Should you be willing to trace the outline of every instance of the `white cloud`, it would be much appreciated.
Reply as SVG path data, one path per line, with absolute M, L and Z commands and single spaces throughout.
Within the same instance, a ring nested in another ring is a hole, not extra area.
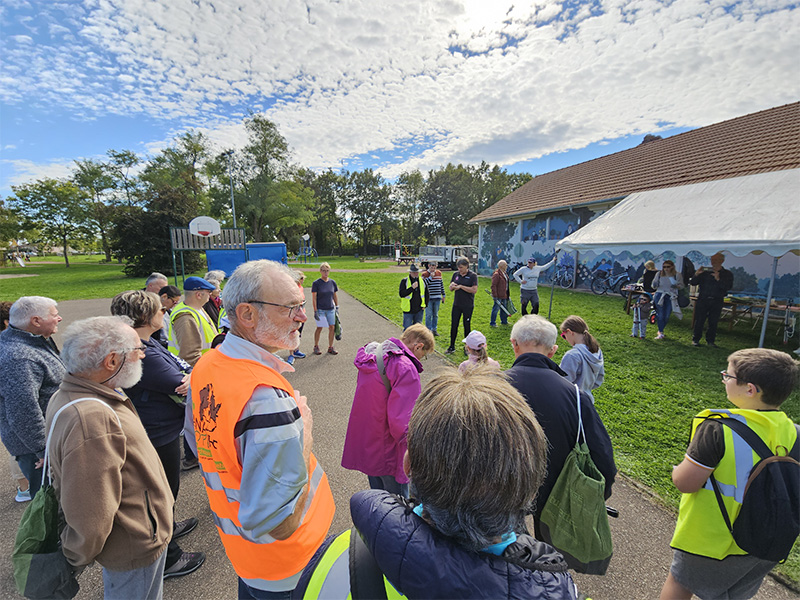
M 797 99 L 800 9 L 788 0 L 743 0 L 734 5 L 718 0 L 637 1 L 599 0 L 579 6 L 549 0 L 513 5 L 474 0 L 399 3 L 375 0 L 286 0 L 281 3 L 260 1 L 106 0 L 75 10 L 74 5 L 55 5 L 45 16 L 60 42 L 36 36 L 37 26 L 23 10 L 17 21 L 28 33 L 8 36 L 0 98 L 11 105 L 26 102 L 57 106 L 88 119 L 106 114 L 138 115 L 167 120 L 172 131 L 191 127 L 205 132 L 221 146 L 241 145 L 245 138 L 239 114 L 263 105 L 295 150 L 296 162 L 313 168 L 338 167 L 343 159 L 405 149 L 414 140 L 427 144 L 408 160 L 387 162 L 382 172 L 391 177 L 408 168 L 434 168 L 449 161 L 513 163 L 629 134 L 658 131 L 659 123 L 696 127 Z M 148 146 L 162 148 L 166 139 Z
M 25 184 L 37 179 L 52 178 L 56 179 L 67 178 L 71 176 L 74 165 L 73 159 L 66 159 L 60 158 L 46 164 L 33 162 L 28 160 L 0 160 L 0 164 L 9 165 L 13 170 L 14 174 L 8 180 L 7 185 L 13 186 Z

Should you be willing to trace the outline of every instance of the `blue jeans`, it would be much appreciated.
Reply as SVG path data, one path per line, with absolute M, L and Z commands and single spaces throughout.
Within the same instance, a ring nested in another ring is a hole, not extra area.
M 658 331 L 663 333 L 672 312 L 672 300 L 669 295 L 660 292 L 655 294 L 654 300 L 656 313 Z
M 238 600 L 287 600 L 291 598 L 293 590 L 278 592 L 274 592 L 251 587 L 246 584 L 241 578 L 238 578 Z
M 141 568 L 128 571 L 111 571 L 103 568 L 102 573 L 104 589 L 104 600 L 125 600 L 133 598 L 145 600 L 161 600 L 163 596 L 163 576 L 166 557 L 166 550 L 152 564 Z
M 501 306 L 507 310 L 508 304 L 508 299 L 504 299 L 494 298 L 494 301 L 491 314 L 490 321 L 490 325 L 496 325 L 496 319 L 499 312 L 500 316 L 501 324 L 506 325 L 508 316 L 506 312 L 501 309 Z
M 368 479 L 371 489 L 382 489 L 394 494 L 409 498 L 409 487 L 408 483 L 402 484 L 398 483 L 396 479 L 392 476 L 368 476 Z
M 432 331 L 437 331 L 438 323 L 438 315 L 442 299 L 440 298 L 430 298 L 428 304 L 425 309 L 425 322 L 428 329 Z
M 39 459 L 36 454 L 30 453 L 32 454 L 24 454 L 15 457 L 22 473 L 28 479 L 31 499 L 41 487 L 43 473 L 41 468 L 36 469 L 35 464 Z
M 424 314 L 424 309 L 420 309 L 417 313 L 407 312 L 403 312 L 403 329 L 405 330 L 413 324 L 422 323 Z

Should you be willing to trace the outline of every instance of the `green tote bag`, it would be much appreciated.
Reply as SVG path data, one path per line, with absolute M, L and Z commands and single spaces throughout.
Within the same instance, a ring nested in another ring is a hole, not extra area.
M 580 392 L 576 384 L 576 392 L 579 427 L 575 446 L 568 456 L 540 516 L 541 531 L 545 540 L 562 553 L 570 567 L 581 573 L 605 574 L 613 552 L 611 533 L 604 499 L 605 479 L 593 462 L 585 438 L 580 407 Z

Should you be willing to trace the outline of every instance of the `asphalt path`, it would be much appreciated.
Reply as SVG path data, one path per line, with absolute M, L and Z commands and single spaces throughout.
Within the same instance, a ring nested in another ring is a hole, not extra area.
M 313 323 L 306 327 L 300 348 L 309 355 L 296 361 L 297 371 L 287 376 L 294 387 L 307 397 L 314 416 L 314 451 L 328 475 L 337 508 L 331 531 L 336 533 L 352 526 L 349 511 L 349 499 L 353 493 L 366 487 L 366 475 L 344 469 L 339 465 L 357 374 L 353 361 L 358 348 L 373 340 L 379 341 L 401 333 L 399 328 L 340 290 L 339 294 L 344 337 L 336 345 L 339 355 L 311 355 L 313 344 Z M 606 577 L 575 575 L 580 590 L 596 600 L 639 599 L 656 598 L 666 577 L 671 559 L 669 544 L 676 516 L 658 504 L 648 493 L 622 477 L 615 485 L 610 504 L 619 510 L 620 518 L 610 519 L 615 551 Z M 225 554 L 211 520 L 207 499 L 199 474 L 196 470 L 183 474 L 176 512 L 178 520 L 195 515 L 200 521 L 198 528 L 180 541 L 184 551 L 204 551 L 207 556 L 206 563 L 194 574 L 165 581 L 164 598 L 189 600 L 236 598 L 236 576 Z M 19 598 L 14 587 L 10 558 L 18 523 L 25 506 L 14 502 L 14 485 L 8 473 L 8 457 L 4 447 L 0 446 L 0 493 L 0 552 L 5 559 L 0 564 L 0 598 Z M 55 337 L 60 346 L 64 329 L 74 321 L 91 316 L 109 314 L 110 299 L 60 302 L 59 310 L 64 319 Z M 81 575 L 79 599 L 102 599 L 101 569 L 94 564 Z M 755 598 L 777 600 L 800 597 L 768 577 Z M 440 355 L 433 355 L 424 361 L 423 386 L 444 369 L 453 367 Z

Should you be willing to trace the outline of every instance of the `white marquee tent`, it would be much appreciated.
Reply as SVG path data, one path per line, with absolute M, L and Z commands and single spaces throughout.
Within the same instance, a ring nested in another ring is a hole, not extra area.
M 696 250 L 708 256 L 726 250 L 736 256 L 764 252 L 774 257 L 773 270 L 767 297 L 767 306 L 759 346 L 763 344 L 778 259 L 788 253 L 800 254 L 800 169 L 792 169 L 634 193 L 593 221 L 556 244 L 556 250 L 619 253 L 626 251 L 636 254 L 646 250 L 656 255 L 670 250 L 680 257 Z

